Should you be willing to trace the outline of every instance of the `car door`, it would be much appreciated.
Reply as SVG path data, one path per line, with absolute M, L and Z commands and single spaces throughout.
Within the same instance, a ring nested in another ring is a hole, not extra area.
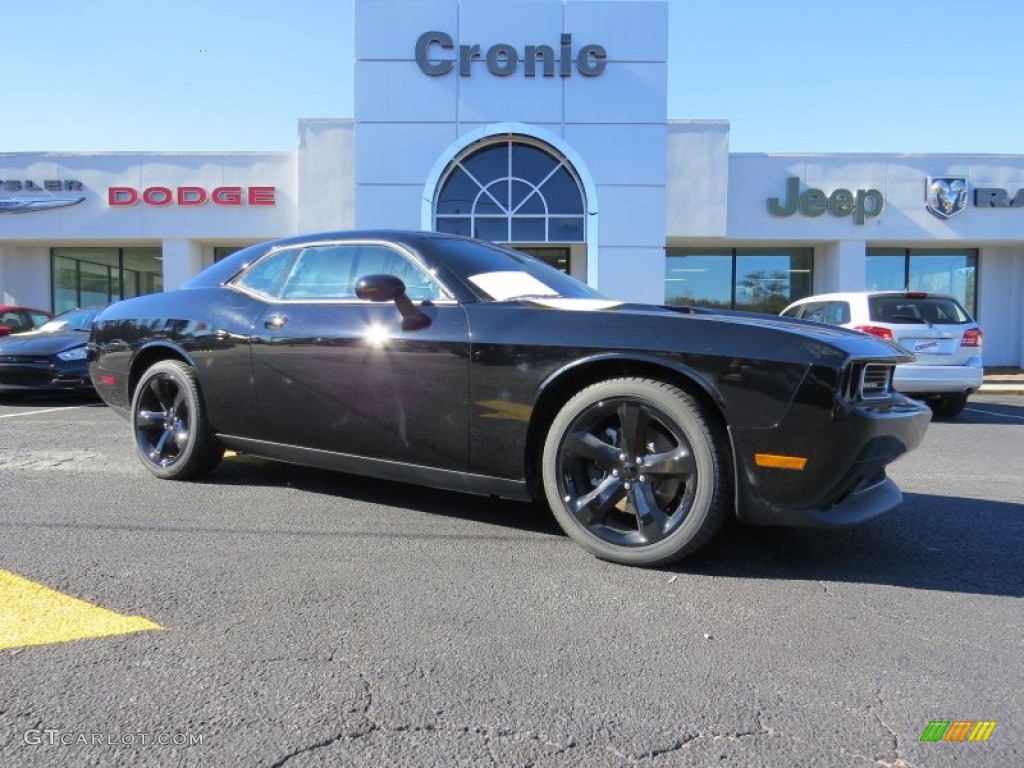
M 446 469 L 464 470 L 468 452 L 469 334 L 466 313 L 408 251 L 389 243 L 371 241 L 321 244 L 283 250 L 269 256 L 284 261 L 269 303 L 254 325 L 252 340 L 252 370 L 258 405 L 260 438 L 278 443 Z M 407 294 L 430 320 L 428 327 L 406 331 L 394 302 L 373 303 L 356 298 L 355 283 L 368 274 L 393 274 L 405 281 Z

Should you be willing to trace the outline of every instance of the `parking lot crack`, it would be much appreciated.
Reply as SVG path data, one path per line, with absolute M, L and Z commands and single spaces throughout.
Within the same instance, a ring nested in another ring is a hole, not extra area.
M 899 738 L 899 734 L 883 719 L 878 709 L 884 705 L 881 687 L 874 693 L 878 703 L 876 708 L 869 706 L 869 710 L 879 724 L 886 732 L 892 741 L 892 750 L 894 758 L 891 762 L 887 762 L 881 759 L 876 759 L 876 763 L 887 768 L 911 768 L 909 763 L 904 760 L 901 753 Z
M 757 716 L 757 729 L 744 731 L 706 732 L 699 731 L 694 734 L 678 740 L 673 744 L 667 747 L 649 751 L 640 756 L 639 760 L 648 760 L 688 749 L 692 745 L 702 740 L 721 741 L 736 741 L 753 738 L 777 736 L 774 732 L 764 724 L 762 712 L 758 711 Z
M 328 747 L 348 737 L 348 732 L 342 732 L 331 737 L 314 743 L 308 746 L 300 748 L 290 753 L 278 761 L 272 764 L 271 768 L 280 768 L 294 758 L 304 754 L 307 754 L 316 750 Z

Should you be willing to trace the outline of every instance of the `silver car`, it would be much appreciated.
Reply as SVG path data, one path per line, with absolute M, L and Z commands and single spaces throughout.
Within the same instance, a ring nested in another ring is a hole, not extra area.
M 928 402 L 936 416 L 952 417 L 963 411 L 969 395 L 982 385 L 982 330 L 968 312 L 954 297 L 942 294 L 912 291 L 869 291 L 825 294 L 804 298 L 785 308 L 781 315 L 851 328 L 894 342 L 916 356 L 916 362 L 896 366 L 893 385 L 895 389 Z

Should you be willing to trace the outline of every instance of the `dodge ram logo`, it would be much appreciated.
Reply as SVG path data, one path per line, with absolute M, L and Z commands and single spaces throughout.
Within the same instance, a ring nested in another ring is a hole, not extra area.
M 926 207 L 929 212 L 942 219 L 948 219 L 964 210 L 967 200 L 967 183 L 965 177 L 928 177 L 926 183 Z

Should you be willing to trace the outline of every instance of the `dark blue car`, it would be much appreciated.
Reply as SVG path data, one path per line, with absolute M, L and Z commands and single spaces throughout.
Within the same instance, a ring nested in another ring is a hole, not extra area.
M 3 337 L 0 341 L 0 395 L 8 396 L 23 393 L 43 391 L 69 391 L 94 389 L 88 374 L 86 350 L 91 324 L 101 308 L 78 308 L 62 313 L 34 330 Z

